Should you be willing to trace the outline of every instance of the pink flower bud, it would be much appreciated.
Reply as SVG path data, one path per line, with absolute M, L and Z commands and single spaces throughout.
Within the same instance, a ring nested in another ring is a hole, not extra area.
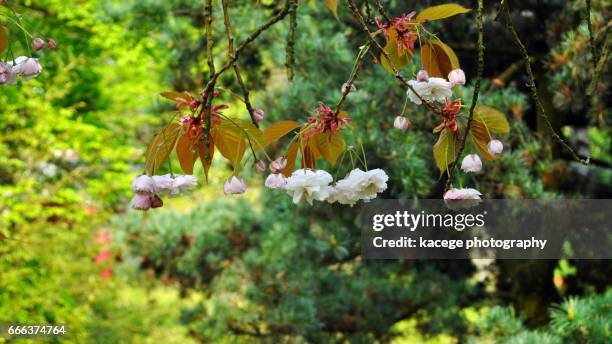
M 32 78 L 32 77 L 36 77 L 42 70 L 42 67 L 36 58 L 27 58 L 21 63 L 20 68 L 20 72 L 23 76 L 26 81 Z
M 429 76 L 427 71 L 425 70 L 420 70 L 417 74 L 416 80 L 419 82 L 428 82 L 429 80 Z
M 253 111 L 253 115 L 256 122 L 259 122 L 263 120 L 264 118 L 265 113 L 263 110 L 259 109 L 254 109 Z
M 480 172 L 482 169 L 482 162 L 480 158 L 477 154 L 470 154 L 464 157 L 461 165 L 461 169 L 465 172 Z
M 42 38 L 34 38 L 32 41 L 32 48 L 36 51 L 38 51 L 44 48 L 46 43 Z
M 279 173 L 283 171 L 287 165 L 287 159 L 283 157 L 280 157 L 270 163 L 270 171 L 273 173 Z
M 287 184 L 287 180 L 285 176 L 279 173 L 273 173 L 275 174 L 271 174 L 266 178 L 265 185 L 267 187 L 273 189 L 284 189 L 286 184 Z
M 262 160 L 258 160 L 256 164 L 255 169 L 258 174 L 262 174 L 266 169 L 266 165 L 264 161 Z
M 56 41 L 53 39 L 48 39 L 47 43 L 49 48 L 49 49 L 53 50 L 56 49 L 57 45 Z
M 403 116 L 397 116 L 394 121 L 394 127 L 397 129 L 404 131 L 408 129 L 410 124 L 408 120 Z
M 481 194 L 478 190 L 471 188 L 463 188 L 459 189 L 453 188 L 447 191 L 443 196 L 445 203 L 449 209 L 457 210 L 463 208 L 470 208 L 476 206 L 481 200 Z
M 131 201 L 131 206 L 133 209 L 145 211 L 149 210 L 151 207 L 151 203 L 149 195 L 147 194 L 136 193 L 133 197 Z
M 354 92 L 356 91 L 356 87 L 351 83 L 349 89 L 349 83 L 344 83 L 341 88 L 341 92 L 343 93 L 347 93 Z
M 235 176 L 231 176 L 224 184 L 224 191 L 225 195 L 234 194 L 241 194 L 245 192 L 247 188 L 246 184 L 239 179 L 239 178 Z
M 501 141 L 497 140 L 491 140 L 488 144 L 488 151 L 491 155 L 496 156 L 502 153 L 503 149 L 503 144 Z
M 449 73 L 448 78 L 448 79 L 451 84 L 451 86 L 460 85 L 464 85 L 466 82 L 466 77 L 464 71 L 460 69 L 454 69 Z

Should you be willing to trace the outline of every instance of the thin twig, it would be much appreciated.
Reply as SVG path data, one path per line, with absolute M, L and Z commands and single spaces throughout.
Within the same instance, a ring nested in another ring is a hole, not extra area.
M 589 158 L 587 157 L 586 159 L 579 157 L 572 147 L 570 147 L 556 131 L 553 127 L 541 101 L 538 94 L 534 75 L 531 67 L 530 58 L 526 48 L 520 39 L 514 27 L 508 3 L 506 3 L 503 9 L 506 20 L 506 28 L 510 33 L 514 42 L 520 50 L 523 56 L 524 61 L 529 80 L 529 84 L 527 85 L 530 89 L 531 95 L 536 105 L 536 109 L 539 115 L 543 117 L 553 137 L 564 147 L 569 151 L 575 160 L 585 165 L 589 165 Z
M 251 118 L 253 125 L 258 128 L 259 126 L 255 116 L 254 110 L 250 101 L 249 96 L 249 91 L 247 88 L 241 75 L 240 69 L 236 59 L 233 64 L 233 68 L 238 82 L 241 88 L 243 95 L 243 100 Z M 234 40 L 232 26 L 231 21 L 229 17 L 228 4 L 228 0 L 222 0 L 222 7 L 227 36 L 228 44 L 228 56 L 230 61 L 235 54 L 234 45 Z
M 338 116 L 341 110 L 342 106 L 346 99 L 348 94 L 350 93 L 354 83 L 358 75 L 364 60 L 371 46 L 371 42 L 369 40 L 360 51 L 356 60 L 352 71 L 348 81 L 344 84 L 341 97 L 337 104 L 336 104 L 334 116 Z
M 378 11 L 388 23 L 391 23 L 391 19 L 390 18 L 387 14 L 380 0 L 376 0 L 377 9 Z
M 286 71 L 287 77 L 289 82 L 292 82 L 294 78 L 295 49 L 295 34 L 297 26 L 297 12 L 298 0 L 288 0 L 289 4 L 289 27 L 287 39 L 286 56 Z
M 586 2 L 586 8 L 587 24 L 589 35 L 589 39 L 590 47 L 592 55 L 593 63 L 593 69 L 597 65 L 598 57 L 597 55 L 595 43 L 593 31 L 591 19 L 591 0 L 585 0 Z
M 392 70 L 394 74 L 395 78 L 399 80 L 401 84 L 409 89 L 428 107 L 433 111 L 437 113 L 441 113 L 441 110 L 437 108 L 432 104 L 423 99 L 420 94 L 416 91 L 400 73 L 393 62 L 390 58 L 388 52 L 386 52 L 379 42 L 374 39 L 372 33 L 368 27 L 363 17 L 355 5 L 353 0 L 348 0 L 349 7 L 352 11 L 354 16 L 358 20 L 362 27 L 362 31 L 367 35 L 370 41 L 380 52 L 387 61 Z
M 479 94 L 484 68 L 484 49 L 485 51 L 484 39 L 483 0 L 478 0 L 477 14 L 478 36 L 478 58 L 477 75 L 472 97 L 472 101 L 470 106 L 468 119 L 464 135 L 461 141 L 459 149 L 449 170 L 446 186 L 446 190 L 450 188 L 452 184 L 458 161 L 465 148 L 468 136 L 470 131 Z

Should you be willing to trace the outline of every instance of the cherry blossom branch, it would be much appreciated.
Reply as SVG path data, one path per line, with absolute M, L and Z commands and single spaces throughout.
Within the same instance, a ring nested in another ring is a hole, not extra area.
M 525 64 L 526 71 L 528 75 L 529 81 L 528 87 L 529 87 L 531 95 L 536 105 L 536 109 L 539 115 L 543 117 L 553 137 L 564 147 L 570 152 L 574 160 L 588 166 L 590 158 L 580 158 L 577 154 L 554 129 L 539 97 L 533 72 L 531 68 L 530 58 L 526 48 L 520 39 L 514 27 L 510 11 L 509 4 L 505 0 L 500 9 L 505 15 L 507 29 L 510 33 L 514 42 L 522 53 Z
M 205 103 L 201 110 L 205 115 L 204 141 L 205 145 L 205 159 L 207 164 L 211 164 L 211 158 L 208 147 L 210 146 L 210 131 L 212 123 L 212 100 L 214 97 L 214 86 L 216 82 L 216 77 L 213 53 L 213 41 L 212 22 L 213 18 L 212 5 L 212 0 L 206 0 L 205 9 L 205 26 L 206 38 L 207 60 L 209 68 L 210 80 L 207 86 L 204 94 L 205 98 Z
M 358 20 L 362 27 L 362 31 L 367 34 L 369 40 L 380 52 L 387 61 L 393 72 L 396 79 L 398 79 L 403 86 L 411 90 L 421 101 L 423 103 L 433 111 L 440 114 L 441 110 L 421 97 L 421 96 L 408 82 L 400 73 L 393 62 L 390 58 L 389 53 L 385 51 L 378 41 L 375 40 L 371 31 L 368 27 L 363 17 L 355 5 L 353 0 L 348 0 L 349 7 L 353 13 L 354 17 Z
M 243 100 L 251 118 L 253 125 L 258 128 L 259 126 L 255 116 L 254 110 L 250 101 L 249 96 L 249 91 L 245 85 L 244 81 L 241 75 L 240 69 L 236 60 L 233 64 L 233 68 L 238 82 L 242 91 L 243 95 Z M 227 0 L 221 0 L 224 19 L 224 24 L 225 24 L 228 43 L 228 57 L 230 61 L 235 54 L 234 45 L 234 40 L 232 26 L 229 16 L 228 5 Z
M 289 0 L 289 27 L 287 39 L 286 56 L 286 65 L 285 63 L 287 77 L 290 83 L 294 78 L 294 70 L 293 68 L 295 60 L 295 34 L 297 26 L 297 14 L 298 0 Z
M 452 164 L 448 168 L 448 177 L 446 185 L 446 189 L 450 188 L 452 184 L 457 166 L 457 164 L 465 148 L 468 136 L 470 131 L 479 94 L 484 70 L 484 52 L 485 48 L 484 43 L 484 31 L 483 8 L 483 0 L 478 0 L 477 14 L 478 36 L 478 56 L 477 75 L 472 97 L 472 101 L 470 105 L 469 114 L 465 132 L 461 140 L 460 147 Z

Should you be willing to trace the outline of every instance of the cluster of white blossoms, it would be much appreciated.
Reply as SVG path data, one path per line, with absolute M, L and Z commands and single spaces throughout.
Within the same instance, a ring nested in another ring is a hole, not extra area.
M 452 96 L 452 87 L 465 84 L 465 73 L 460 69 L 455 69 L 449 73 L 448 80 L 443 78 L 435 77 L 429 77 L 428 73 L 424 70 L 421 70 L 417 75 L 416 80 L 411 80 L 407 82 L 414 90 L 409 88 L 407 91 L 408 98 L 414 103 L 418 105 L 422 104 L 422 100 L 429 102 L 440 102 L 442 103 Z
M 267 179 L 265 186 L 272 188 L 285 190 L 292 198 L 294 203 L 298 204 L 304 201 L 312 205 L 313 201 L 326 201 L 329 203 L 339 203 L 353 206 L 360 200 L 368 201 L 376 197 L 387 188 L 388 177 L 384 171 L 380 169 L 365 171 L 358 169 L 354 169 L 343 179 L 337 181 L 335 185 L 329 185 L 333 182 L 333 178 L 328 172 L 321 170 L 300 169 L 293 172 L 291 176 L 285 179 L 282 175 L 271 174 L 268 179 L 277 179 L 284 178 L 282 186 L 278 185 L 270 185 Z
M 131 203 L 131 207 L 138 210 L 148 211 L 151 208 L 157 208 L 163 206 L 163 202 L 158 195 L 167 195 L 172 196 L 177 195 L 190 189 L 197 185 L 197 178 L 192 175 L 187 175 L 169 174 L 157 176 L 148 176 L 143 174 L 135 178 L 132 183 L 132 190 L 134 193 Z
M 19 56 L 14 61 L 4 62 L 0 62 L 0 85 L 9 84 L 15 84 L 20 75 L 24 81 L 28 81 L 33 78 L 38 76 L 42 72 L 42 67 L 37 58 L 23 56 Z

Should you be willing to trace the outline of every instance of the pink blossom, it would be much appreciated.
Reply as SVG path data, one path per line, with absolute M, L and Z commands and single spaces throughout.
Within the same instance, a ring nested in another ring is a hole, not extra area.
M 39 50 L 43 49 L 46 43 L 42 38 L 34 38 L 32 41 L 32 46 L 35 51 L 39 51 Z
M 256 173 L 261 174 L 266 171 L 266 163 L 262 160 L 258 160 L 255 166 Z
M 464 85 L 466 82 L 466 77 L 464 71 L 460 69 L 454 69 L 449 73 L 448 78 L 448 79 L 452 86 L 459 85 Z
M 145 211 L 149 210 L 151 207 L 151 202 L 149 194 L 135 193 L 131 201 L 131 206 L 133 209 Z
M 427 71 L 425 70 L 421 70 L 417 73 L 416 80 L 419 82 L 428 82 L 429 80 L 429 76 Z
M 259 122 L 263 120 L 265 115 L 265 112 L 261 109 L 254 109 L 253 111 L 253 115 L 256 122 Z
M 247 188 L 246 184 L 237 177 L 235 176 L 231 176 L 224 184 L 224 192 L 226 195 L 233 194 L 241 194 L 245 192 Z
M 448 208 L 455 210 L 463 208 L 470 208 L 477 205 L 481 200 L 481 194 L 478 190 L 471 188 L 451 188 L 445 193 L 443 197 Z
M 27 58 L 26 60 L 22 62 L 20 68 L 20 72 L 23 76 L 25 81 L 37 76 L 42 70 L 42 67 L 39 62 L 38 59 L 34 58 Z
M 155 182 L 153 178 L 144 174 L 138 176 L 133 180 L 132 185 L 132 191 L 136 193 L 149 194 L 156 194 L 157 190 Z
M 53 39 L 48 39 L 47 43 L 48 43 L 49 48 L 52 50 L 56 49 L 57 45 L 57 42 Z
M 270 171 L 273 173 L 279 173 L 283 171 L 287 165 L 287 159 L 281 156 L 275 160 L 270 163 Z
M 461 169 L 465 172 L 469 173 L 473 173 L 480 172 L 482 169 L 482 162 L 480 158 L 477 154 L 470 154 L 464 157 L 461 165 Z
M 265 182 L 265 186 L 272 189 L 284 189 L 287 183 L 287 178 L 283 175 L 280 173 L 274 173 L 272 174 L 271 174 L 267 177 Z
M 502 153 L 503 149 L 503 144 L 501 141 L 497 140 L 491 140 L 488 144 L 488 151 L 491 155 L 496 156 Z
M 101 273 L 101 277 L 104 279 L 110 279 L 112 277 L 112 273 L 113 271 L 111 267 L 104 269 Z
M 408 129 L 410 124 L 408 120 L 403 116 L 397 116 L 394 121 L 394 127 L 399 130 L 404 131 Z

